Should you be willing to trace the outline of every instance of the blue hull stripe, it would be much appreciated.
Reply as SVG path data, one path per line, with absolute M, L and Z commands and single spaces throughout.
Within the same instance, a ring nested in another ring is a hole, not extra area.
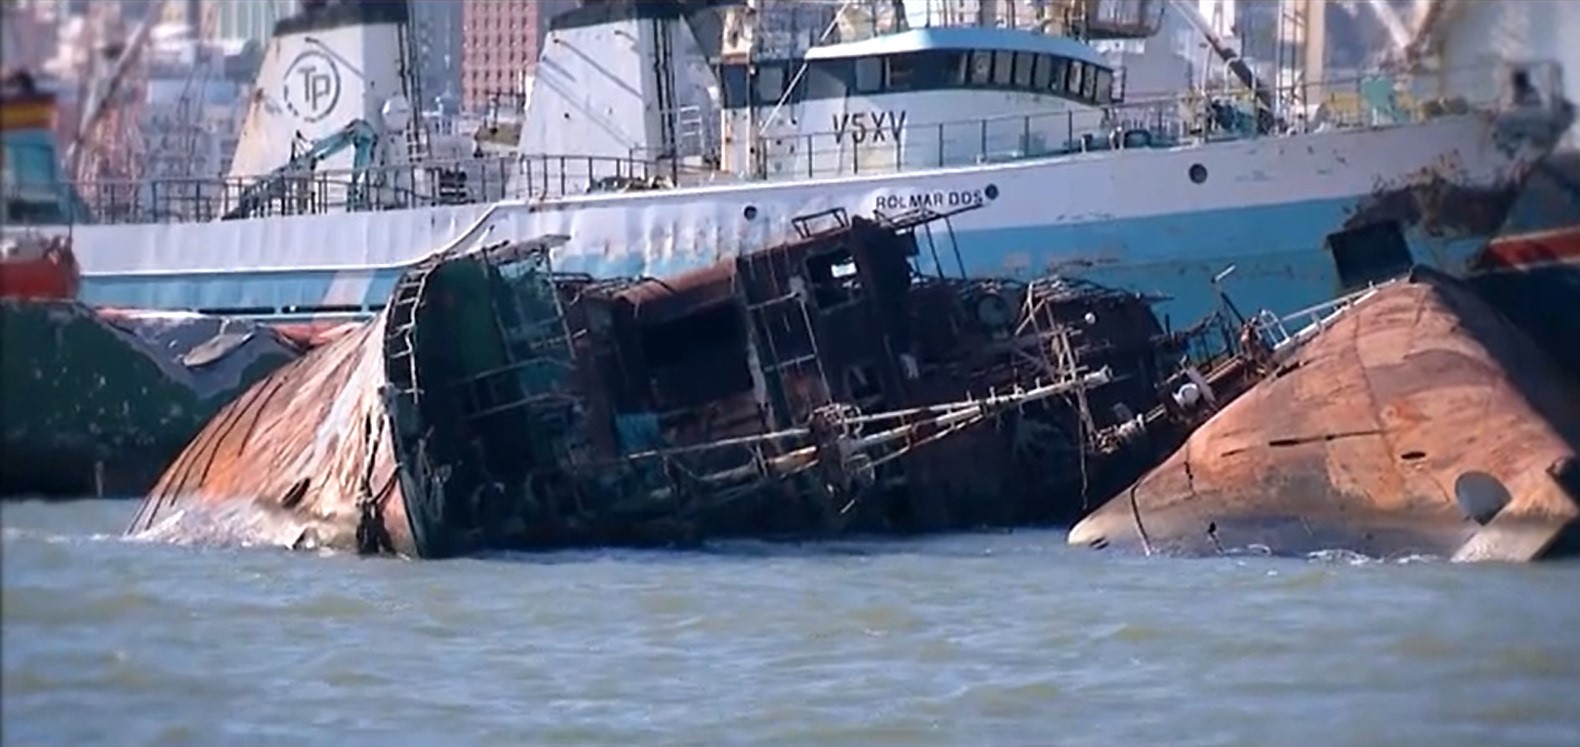
M 1283 313 L 1328 300 L 1341 292 L 1333 259 L 1323 244 L 1326 236 L 1342 227 L 1362 198 L 1349 198 L 1102 222 L 1005 229 L 957 231 L 955 239 L 969 275 L 1028 278 L 1057 273 L 1134 291 L 1165 294 L 1175 300 L 1162 308 L 1180 324 L 1204 313 L 1216 303 L 1209 280 L 1232 264 L 1237 269 L 1225 287 L 1243 312 L 1264 308 Z M 401 270 L 385 269 L 152 276 L 97 276 L 85 279 L 82 297 L 90 303 L 125 307 L 210 310 L 277 309 L 356 305 L 378 307 L 388 296 Z M 1452 240 L 1428 239 L 1412 229 L 1405 233 L 1415 261 L 1459 273 L 1490 236 L 1462 235 Z M 603 262 L 593 253 L 556 256 L 557 269 L 610 277 L 640 275 L 669 276 L 697 268 L 679 263 L 642 267 L 640 257 L 629 255 Z M 959 274 L 947 231 L 935 224 L 930 231 L 947 274 Z M 926 237 L 920 236 L 919 270 L 936 272 Z

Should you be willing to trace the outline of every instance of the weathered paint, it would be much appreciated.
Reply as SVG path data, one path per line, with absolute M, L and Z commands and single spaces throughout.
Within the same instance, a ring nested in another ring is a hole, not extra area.
M 709 536 L 811 536 L 840 531 L 921 531 L 1066 518 L 1088 485 L 1106 493 L 1103 463 L 1138 473 L 1124 449 L 1097 448 L 1096 432 L 1127 420 L 1117 402 L 1136 412 L 1153 408 L 1161 371 L 1184 344 L 1163 332 L 1142 296 L 1054 280 L 1037 286 L 929 279 L 914 284 L 907 260 L 918 248 L 910 231 L 929 217 L 907 224 L 836 221 L 837 227 L 673 281 L 609 283 L 548 272 L 548 240 L 435 255 L 403 277 L 391 303 L 373 322 L 333 339 L 261 382 L 214 417 L 150 493 L 128 533 L 172 541 L 253 543 L 439 557 L 492 549 L 686 542 Z M 988 392 L 1013 393 L 989 403 L 969 397 Z
M 1264 381 L 1219 412 L 1159 467 L 1076 526 L 1069 534 L 1070 544 L 1198 555 L 1259 546 L 1283 555 L 1344 548 L 1377 557 L 1411 553 L 1451 557 L 1476 537 L 1475 556 L 1529 560 L 1568 542 L 1559 537 L 1580 515 L 1576 502 L 1575 444 L 1580 444 L 1580 386 L 1564 377 L 1532 341 L 1463 287 L 1435 273 L 1421 271 L 1408 282 L 1387 287 L 1340 318 Z M 1512 499 L 1488 525 L 1489 535 L 1456 504 L 1456 482 L 1470 472 L 1485 473 L 1505 485 Z
M 321 346 L 299 360 L 277 370 L 220 410 L 166 471 L 144 501 L 127 534 L 173 541 L 212 542 L 239 535 L 242 541 L 296 548 L 363 549 L 358 535 L 364 497 L 372 497 L 390 550 L 416 554 L 390 442 L 381 391 L 384 381 L 383 316 Z
M 1117 288 L 1166 294 L 1176 299 L 1162 310 L 1176 318 L 1196 318 L 1213 305 L 1206 280 L 1232 263 L 1240 269 L 1237 293 L 1253 306 L 1286 311 L 1323 300 L 1339 292 L 1339 279 L 1323 238 L 1355 224 L 1355 215 L 1378 205 L 1375 195 L 1441 194 L 1445 182 L 1466 195 L 1511 193 L 1545 148 L 1506 149 L 1498 124 L 1482 114 L 1464 114 L 1414 124 L 1166 148 L 1136 149 L 844 179 L 748 183 L 463 206 L 176 225 L 85 226 L 76 230 L 87 296 L 95 302 L 176 308 L 279 308 L 381 304 L 408 263 L 459 236 L 491 230 L 490 240 L 512 240 L 553 233 L 575 237 L 555 253 L 556 268 L 607 278 L 641 276 L 669 277 L 791 239 L 793 217 L 838 207 L 861 216 L 897 197 L 983 193 L 987 206 L 953 221 L 964 270 L 972 276 L 1029 279 L 1052 273 L 1085 277 Z M 1413 260 L 1459 273 L 1489 234 L 1475 231 L 1493 220 L 1462 223 L 1453 213 L 1381 210 L 1382 218 L 1398 218 Z M 1194 165 L 1206 170 L 1202 184 L 1189 178 Z M 1145 200 L 1136 199 L 1136 184 L 1148 184 Z

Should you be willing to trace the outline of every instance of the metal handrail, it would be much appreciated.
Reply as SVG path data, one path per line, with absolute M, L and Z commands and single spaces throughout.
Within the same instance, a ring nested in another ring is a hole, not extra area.
M 1199 94 L 1134 99 L 1099 110 L 990 117 L 929 124 L 907 124 L 896 138 L 875 147 L 853 148 L 848 140 L 827 148 L 818 143 L 835 143 L 833 131 L 764 136 L 754 179 L 804 179 L 903 172 L 1053 157 L 1129 146 L 1119 134 L 1138 130 L 1147 134 L 1138 144 L 1159 146 L 1283 135 L 1200 126 L 1193 119 L 1208 100 Z M 640 158 L 614 156 L 509 154 L 497 156 L 436 160 L 366 170 L 375 210 L 488 203 L 513 199 L 547 199 L 587 193 L 602 188 L 663 188 L 722 173 Z M 146 223 L 213 220 L 234 207 L 242 191 L 257 177 L 225 177 L 121 181 L 107 180 L 75 185 L 94 223 Z M 1290 116 L 1290 132 L 1307 132 L 1325 127 L 1343 129 L 1421 122 L 1449 111 L 1485 107 L 1486 99 L 1449 106 L 1375 75 L 1282 88 L 1279 100 L 1298 100 L 1294 89 L 1323 90 L 1327 116 L 1319 121 Z M 317 171 L 285 179 L 284 197 L 271 202 L 272 214 L 318 214 L 355 209 L 346 198 L 351 169 Z M 1412 82 L 1428 86 L 1440 77 L 1473 74 L 1490 81 L 1486 65 L 1473 70 L 1451 69 Z M 1558 81 L 1562 71 L 1554 62 L 1529 65 Z M 1506 91 L 1495 88 L 1493 101 L 1506 100 Z M 1235 100 L 1233 93 L 1215 98 Z
M 1264 340 L 1269 340 L 1272 351 L 1280 356 L 1312 339 L 1363 303 L 1371 299 L 1383 290 L 1400 282 L 1399 277 L 1378 283 L 1374 283 L 1363 289 L 1296 311 L 1279 316 L 1264 308 L 1253 317 L 1253 323 Z M 1305 325 L 1291 333 L 1288 328 L 1288 322 L 1304 321 Z
M 1321 93 L 1321 117 L 1286 116 L 1288 127 L 1283 131 L 1259 136 L 1252 127 L 1236 130 L 1211 122 L 1207 108 L 1212 100 L 1246 106 L 1253 104 L 1250 91 L 1200 92 L 1133 99 L 1101 109 L 1023 115 L 1019 114 L 922 124 L 910 123 L 878 141 L 869 138 L 862 148 L 835 130 L 762 135 L 758 139 L 758 161 L 754 165 L 759 178 L 806 179 L 847 175 L 870 175 L 1051 157 L 1124 147 L 1123 134 L 1137 129 L 1145 133 L 1142 143 L 1167 146 L 1262 137 L 1282 137 L 1331 129 L 1342 130 L 1415 124 L 1450 113 L 1490 108 L 1509 103 L 1507 92 L 1490 77 L 1487 65 L 1442 70 L 1427 76 L 1358 76 L 1282 87 L 1274 91 L 1281 104 L 1310 100 L 1312 93 Z M 1479 91 L 1475 98 L 1435 96 L 1431 90 L 1443 79 L 1465 80 L 1472 75 L 1494 84 L 1492 91 Z M 1547 73 L 1546 97 L 1559 94 L 1561 73 L 1557 63 L 1531 63 L 1530 67 Z

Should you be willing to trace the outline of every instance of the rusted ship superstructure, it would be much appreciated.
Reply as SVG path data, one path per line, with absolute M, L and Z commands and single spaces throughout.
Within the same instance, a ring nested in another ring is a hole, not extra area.
M 1248 393 L 1222 407 L 1167 460 L 1072 529 L 1071 544 L 1169 554 L 1208 555 L 1249 549 L 1291 555 L 1342 549 L 1374 557 L 1425 555 L 1464 560 L 1527 561 L 1580 553 L 1580 389 L 1533 340 L 1459 282 L 1422 267 L 1409 277 L 1352 297 L 1292 339 L 1280 339 L 1277 353 L 1242 355 L 1258 379 Z M 1260 324 L 1249 339 L 1259 339 L 1280 324 Z
M 931 225 L 948 217 L 925 211 L 868 221 L 836 211 L 797 219 L 798 240 L 671 279 L 603 280 L 551 272 L 550 251 L 563 237 L 482 247 L 432 257 L 403 276 L 388 307 L 374 321 L 276 372 L 217 415 L 147 497 L 129 533 L 179 541 L 233 541 L 441 557 L 488 549 L 687 542 L 718 536 L 804 537 L 843 532 L 908 532 L 1074 519 L 1089 496 L 1104 497 L 1151 465 L 1155 452 L 1136 433 L 1136 413 L 1151 411 L 1183 348 L 1186 335 L 1164 333 L 1146 297 L 1051 279 L 1029 283 L 918 276 L 911 261 L 923 247 L 937 252 Z

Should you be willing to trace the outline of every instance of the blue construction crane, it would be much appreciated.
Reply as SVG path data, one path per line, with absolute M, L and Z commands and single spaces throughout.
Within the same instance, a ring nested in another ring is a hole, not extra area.
M 222 216 L 221 221 L 253 217 L 272 200 L 286 198 L 292 178 L 312 171 L 318 163 L 349 147 L 354 148 L 353 161 L 347 192 L 347 210 L 367 209 L 368 205 L 366 170 L 371 163 L 378 138 L 377 131 L 366 121 L 360 118 L 350 122 L 339 131 L 312 143 L 307 150 L 245 188 L 240 196 L 236 207 Z

